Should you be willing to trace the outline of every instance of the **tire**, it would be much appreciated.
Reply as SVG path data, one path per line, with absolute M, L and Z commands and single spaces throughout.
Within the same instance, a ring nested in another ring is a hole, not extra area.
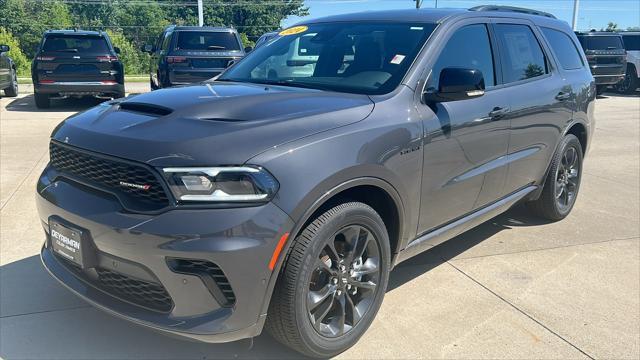
M 45 94 L 35 93 L 34 96 L 36 107 L 40 109 L 45 109 L 50 108 L 50 98 L 48 94 Z
M 285 260 L 270 304 L 266 327 L 267 331 L 279 342 L 307 356 L 322 358 L 334 356 L 354 345 L 369 327 L 381 305 L 387 287 L 390 258 L 390 249 L 388 235 L 383 220 L 370 206 L 357 202 L 349 202 L 332 208 L 313 220 L 294 241 Z M 354 308 L 359 309 L 360 317 L 354 315 Z M 315 298 L 319 301 L 314 305 L 311 300 Z M 338 261 L 342 255 L 343 261 Z
M 17 75 L 15 69 L 13 69 L 12 74 L 12 82 L 10 86 L 4 89 L 5 96 L 10 97 L 16 97 L 18 94 L 18 86 Z
M 629 64 L 627 67 L 627 71 L 624 80 L 616 85 L 616 90 L 621 93 L 626 94 L 631 94 L 635 93 L 636 89 L 639 87 L 640 83 L 636 69 L 633 65 Z
M 605 91 L 607 87 L 606 85 L 597 85 L 596 88 L 596 95 L 602 95 Z
M 123 92 L 119 93 L 113 94 L 113 99 L 116 99 L 123 98 L 127 95 L 126 94 L 125 92 Z
M 567 134 L 562 140 L 552 160 L 549 172 L 545 181 L 541 196 L 536 200 L 528 203 L 530 210 L 537 216 L 553 221 L 561 220 L 568 216 L 574 205 L 578 195 L 581 180 L 583 156 L 582 147 L 577 137 L 571 134 Z

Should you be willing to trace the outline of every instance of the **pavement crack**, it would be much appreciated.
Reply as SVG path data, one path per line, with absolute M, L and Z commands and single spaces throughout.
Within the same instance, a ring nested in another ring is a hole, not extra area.
M 46 313 L 58 312 L 65 311 L 76 310 L 80 309 L 91 308 L 91 306 L 87 305 L 82 305 L 80 306 L 57 309 L 38 311 L 31 312 L 25 313 L 0 316 L 1 319 L 5 319 L 10 318 L 24 316 L 41 314 Z
M 528 318 L 548 331 L 584 355 L 590 359 L 594 360 L 595 358 L 553 330 L 518 307 L 514 304 L 503 297 L 457 267 L 447 260 L 443 259 L 443 261 L 452 267 L 457 271 L 499 299 L 520 313 Z

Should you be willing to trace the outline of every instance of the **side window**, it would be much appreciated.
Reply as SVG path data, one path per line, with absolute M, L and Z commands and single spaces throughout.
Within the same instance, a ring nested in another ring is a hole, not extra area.
M 164 37 L 161 49 L 163 51 L 168 51 L 169 46 L 173 32 L 167 32 Z
M 505 83 L 508 83 L 537 77 L 548 73 L 547 63 L 543 52 L 537 40 L 530 27 L 526 25 L 512 24 L 497 24 L 495 27 L 497 36 L 503 51 L 503 56 L 502 60 L 503 68 L 503 78 Z
M 457 30 L 449 40 L 445 46 L 432 70 L 429 82 L 427 86 L 429 91 L 435 91 L 438 87 L 440 72 L 445 68 L 452 67 L 456 67 L 480 70 L 483 75 L 486 88 L 495 86 L 495 76 L 492 50 L 488 31 L 485 24 L 475 24 L 463 27 Z
M 558 58 L 558 60 L 563 69 L 570 70 L 579 69 L 584 67 L 583 59 L 574 43 L 570 37 L 561 31 L 543 27 L 541 28 L 544 35 L 547 39 L 553 51 Z

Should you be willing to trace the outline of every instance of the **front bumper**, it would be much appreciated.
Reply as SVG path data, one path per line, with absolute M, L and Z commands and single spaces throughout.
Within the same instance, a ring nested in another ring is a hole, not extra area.
M 256 336 L 261 332 L 271 294 L 268 290 L 273 275 L 268 265 L 280 237 L 294 226 L 291 220 L 281 209 L 271 203 L 257 207 L 226 209 L 174 209 L 155 215 L 129 214 L 112 198 L 91 191 L 70 181 L 58 180 L 50 183 L 42 178 L 39 186 L 41 190 L 37 196 L 37 207 L 47 238 L 41 252 L 42 262 L 49 272 L 66 287 L 98 308 L 131 321 L 163 332 L 207 342 L 225 342 Z M 51 218 L 68 223 L 87 232 L 98 259 L 94 268 L 80 269 L 51 251 L 48 223 Z M 133 281 L 156 282 L 165 289 L 172 302 L 171 310 L 159 311 L 130 301 L 102 286 L 95 276 L 102 271 L 114 272 Z M 199 260 L 216 264 L 224 274 L 233 292 L 234 300 L 233 304 L 221 304 L 201 276 L 172 270 L 167 261 L 174 258 Z
M 105 95 L 115 95 L 122 94 L 126 91 L 124 85 L 119 83 L 114 84 L 108 83 L 103 83 L 99 81 L 57 81 L 59 82 L 41 84 L 39 83 L 34 84 L 34 90 L 36 93 L 47 94 L 55 94 L 65 96 L 69 96 L 92 95 L 96 96 Z

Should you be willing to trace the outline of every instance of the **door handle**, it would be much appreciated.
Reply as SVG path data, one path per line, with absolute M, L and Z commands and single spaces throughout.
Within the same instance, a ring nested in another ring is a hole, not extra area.
M 508 107 L 496 107 L 488 114 L 490 118 L 495 119 L 500 118 L 507 114 L 510 110 Z
M 560 101 L 564 101 L 568 100 L 571 96 L 571 93 L 565 92 L 561 92 L 556 95 L 555 99 Z

